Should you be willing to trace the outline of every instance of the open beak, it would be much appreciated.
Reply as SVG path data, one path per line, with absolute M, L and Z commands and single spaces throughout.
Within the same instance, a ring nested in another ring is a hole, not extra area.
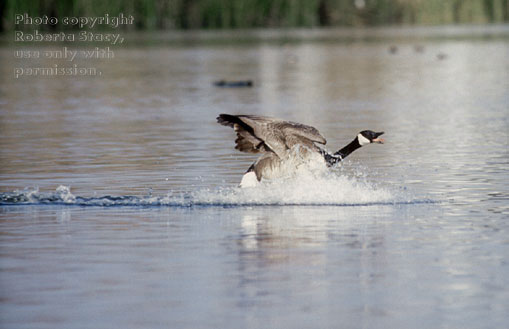
M 382 138 L 380 138 L 378 137 L 384 134 L 384 132 L 378 132 L 376 133 L 375 134 L 375 138 L 373 139 L 372 140 L 373 143 L 377 143 L 382 144 L 386 141 Z

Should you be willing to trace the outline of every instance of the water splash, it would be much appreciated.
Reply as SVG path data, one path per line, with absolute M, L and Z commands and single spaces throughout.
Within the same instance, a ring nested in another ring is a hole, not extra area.
M 336 172 L 322 173 L 308 173 L 289 178 L 270 181 L 262 183 L 258 186 L 250 188 L 228 187 L 222 187 L 215 189 L 202 189 L 186 192 L 177 192 L 170 191 L 167 195 L 157 196 L 150 194 L 146 196 L 132 196 L 128 195 L 118 196 L 83 197 L 72 194 L 70 188 L 65 186 L 59 186 L 55 192 L 42 192 L 37 189 L 27 189 L 19 191 L 0 193 L 0 205 L 23 205 L 36 204 L 94 206 L 158 206 L 181 207 L 206 206 L 221 206 L 225 207 L 269 205 L 273 206 L 294 205 L 363 206 L 369 205 L 430 203 L 434 201 L 415 199 L 398 191 L 392 191 L 388 188 L 378 187 L 364 180 L 340 175 Z

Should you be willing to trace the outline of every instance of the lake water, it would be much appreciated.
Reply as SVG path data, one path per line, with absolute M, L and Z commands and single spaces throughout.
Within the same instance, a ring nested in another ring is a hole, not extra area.
M 13 68 L 20 65 L 49 66 L 55 61 L 14 59 L 13 51 L 20 47 L 4 39 L 0 53 L 0 327 L 14 328 L 503 328 L 509 323 L 509 26 L 467 27 L 165 33 L 126 35 L 126 44 L 114 48 L 115 59 L 76 62 L 99 67 L 104 73 L 99 77 L 14 77 Z M 353 153 L 340 168 L 328 173 L 303 172 L 294 178 L 268 182 L 250 190 L 237 188 L 240 178 L 256 157 L 234 151 L 235 132 L 214 122 L 219 113 L 270 115 L 315 126 L 327 138 L 330 151 L 346 145 L 362 129 L 385 130 L 385 145 L 369 145 Z M 216 88 L 213 81 L 253 79 L 253 88 Z

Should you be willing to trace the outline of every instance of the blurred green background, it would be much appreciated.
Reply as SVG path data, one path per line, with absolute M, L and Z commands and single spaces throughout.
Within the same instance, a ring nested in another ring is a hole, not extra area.
M 101 16 L 105 14 L 114 15 L 121 13 L 135 16 L 135 25 L 123 27 L 133 29 L 198 29 L 276 27 L 352 26 L 366 26 L 404 24 L 411 25 L 429 25 L 467 23 L 479 24 L 509 22 L 509 0 L 113 0 L 109 1 L 99 0 L 0 0 L 0 16 L 2 20 L 1 29 L 6 30 L 14 30 L 14 14 L 27 13 L 32 16 L 50 15 L 58 17 L 69 16 Z M 17 28 L 34 28 L 19 25 Z

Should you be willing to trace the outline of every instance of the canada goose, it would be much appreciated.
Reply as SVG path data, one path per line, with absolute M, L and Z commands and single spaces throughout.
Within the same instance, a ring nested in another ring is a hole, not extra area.
M 233 127 L 237 135 L 235 148 L 242 152 L 255 153 L 262 153 L 258 160 L 252 164 L 243 177 L 240 186 L 245 187 L 254 186 L 263 178 L 270 179 L 284 175 L 293 167 L 283 166 L 292 161 L 297 165 L 313 156 L 317 155 L 324 160 L 324 164 L 330 167 L 341 161 L 358 148 L 371 143 L 384 143 L 383 139 L 378 137 L 385 132 L 374 132 L 370 130 L 361 131 L 352 142 L 333 154 L 317 146 L 316 144 L 326 144 L 326 140 L 316 128 L 302 124 L 265 116 L 220 114 L 216 121 L 222 125 Z M 297 146 L 299 150 L 298 160 L 292 152 Z

